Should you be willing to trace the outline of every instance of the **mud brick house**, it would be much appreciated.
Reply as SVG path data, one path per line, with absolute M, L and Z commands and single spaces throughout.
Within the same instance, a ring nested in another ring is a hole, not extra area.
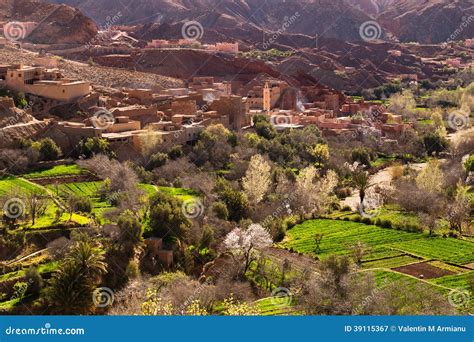
M 77 80 L 64 79 L 58 69 L 47 69 L 40 67 L 23 66 L 21 63 L 17 65 L 6 65 L 0 66 L 0 78 L 6 87 L 14 91 L 26 93 L 60 102 L 72 102 L 91 93 L 90 83 Z
M 127 94 L 130 99 L 136 99 L 141 104 L 148 104 L 152 103 L 154 99 L 153 92 L 151 89 L 131 89 L 127 91 Z
M 145 258 L 148 258 L 156 260 L 163 264 L 164 266 L 169 267 L 173 264 L 173 250 L 167 250 L 163 249 L 163 243 L 162 239 L 158 238 L 150 238 L 145 240 L 146 249 L 145 254 Z
M 207 45 L 207 49 L 211 51 L 221 52 L 228 53 L 237 54 L 239 51 L 239 45 L 238 43 L 234 43 L 220 42 L 222 43 L 217 43 L 214 45 Z
M 113 108 L 109 111 L 116 117 L 127 117 L 134 121 L 139 121 L 142 128 L 144 128 L 151 123 L 160 122 L 161 118 L 158 111 L 156 107 L 149 107 L 137 105 L 132 105 L 130 106 Z
M 222 96 L 217 100 L 216 100 L 208 107 L 212 111 L 216 111 L 219 115 L 223 115 L 229 117 L 229 127 L 235 130 L 239 130 L 246 126 L 250 126 L 251 120 L 249 113 L 249 107 L 247 103 L 239 96 L 231 95 L 229 96 Z
M 190 116 L 196 115 L 197 107 L 196 101 L 191 99 L 187 96 L 181 96 L 183 97 L 178 97 L 174 98 L 172 104 L 171 103 L 171 108 L 173 115 L 181 114 L 182 115 L 192 115 Z
M 48 127 L 38 138 L 50 138 L 56 142 L 56 143 L 61 149 L 64 154 L 67 154 L 74 150 L 77 145 L 82 139 L 93 138 L 100 138 L 102 135 L 102 130 L 94 127 L 89 127 L 82 123 L 50 121 Z

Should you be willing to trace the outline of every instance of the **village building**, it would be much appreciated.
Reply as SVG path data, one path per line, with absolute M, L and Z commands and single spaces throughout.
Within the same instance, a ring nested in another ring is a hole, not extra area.
M 232 43 L 220 42 L 222 43 L 217 43 L 214 45 L 208 45 L 206 46 L 207 50 L 213 51 L 220 52 L 235 54 L 239 53 L 239 44 L 237 43 Z
M 7 88 L 17 92 L 21 92 L 61 102 L 72 102 L 89 94 L 91 90 L 90 82 L 76 80 L 64 79 L 58 69 L 47 69 L 40 67 L 23 66 L 21 63 L 17 65 L 0 65 L 0 80 Z
M 465 46 L 470 48 L 474 48 L 474 39 L 466 39 L 464 42 L 464 44 Z
M 218 99 L 212 102 L 209 107 L 209 110 L 215 111 L 221 115 L 227 116 L 229 120 L 229 128 L 235 130 L 239 130 L 246 126 L 249 126 L 251 122 L 251 119 L 249 115 L 249 108 L 247 104 L 242 97 L 234 95 L 230 95 L 226 96 L 222 96 Z
M 154 107 L 149 107 L 138 105 L 130 105 L 132 106 L 119 107 L 115 108 L 111 108 L 110 111 L 114 116 L 115 118 L 120 117 L 127 117 L 135 121 L 140 121 L 141 127 L 145 128 L 148 124 L 158 122 L 162 119 L 160 118 L 159 111 Z

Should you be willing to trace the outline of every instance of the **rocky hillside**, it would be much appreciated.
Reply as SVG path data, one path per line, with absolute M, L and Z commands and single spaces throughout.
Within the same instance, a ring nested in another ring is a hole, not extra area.
M 84 44 L 90 41 L 97 33 L 97 26 L 94 21 L 87 17 L 79 10 L 70 6 L 51 4 L 35 0 L 2 0 L 0 8 L 0 21 L 6 22 L 15 21 L 31 21 L 39 23 L 38 27 L 27 37 L 27 41 L 39 44 Z
M 77 7 L 102 25 L 107 25 L 113 16 L 120 17 L 116 23 L 129 24 L 147 24 L 141 34 L 147 38 L 167 38 L 180 36 L 182 21 L 193 20 L 199 21 L 204 27 L 204 40 L 212 41 L 228 37 L 238 40 L 260 42 L 272 33 L 278 31 L 293 15 L 299 14 L 284 30 L 286 34 L 299 34 L 312 37 L 317 36 L 332 37 L 348 41 L 360 40 L 359 31 L 361 24 L 369 20 L 377 20 L 383 28 L 384 33 L 391 33 L 403 42 L 416 41 L 423 43 L 437 43 L 445 41 L 473 14 L 473 0 L 300 0 L 296 1 L 276 0 L 269 1 L 253 0 L 129 0 L 126 5 L 134 11 L 125 9 L 118 0 L 43 0 L 58 3 L 65 3 Z M 471 21 L 456 38 L 461 39 L 474 36 L 474 26 Z
M 166 88 L 179 87 L 183 87 L 183 82 L 179 80 L 172 78 L 150 73 L 138 72 L 121 69 L 110 68 L 85 64 L 65 59 L 60 59 L 59 65 L 64 76 L 68 78 L 85 80 L 97 85 L 116 88 L 125 87 L 143 88 L 160 87 Z M 36 54 L 31 53 L 14 48 L 9 48 L 5 49 L 0 49 L 0 64 L 22 63 L 30 66 L 34 63 Z
M 414 41 L 426 43 L 440 43 L 449 40 L 461 40 L 474 37 L 474 1 L 470 0 L 400 0 L 395 2 L 390 8 L 380 14 L 378 21 L 395 35 L 402 41 L 407 42 Z
M 285 33 L 303 34 L 309 36 L 322 35 L 326 37 L 335 37 L 345 40 L 359 40 L 359 28 L 362 23 L 370 19 L 368 15 L 354 6 L 349 6 L 345 0 L 300 0 L 296 1 L 276 0 L 269 1 L 253 0 L 225 0 L 219 1 L 209 0 L 131 0 L 127 2 L 129 8 L 133 8 L 133 12 L 126 9 L 116 0 L 98 0 L 94 1 L 78 0 L 48 0 L 78 7 L 102 25 L 106 25 L 108 20 L 118 13 L 122 14 L 118 22 L 124 24 L 156 24 L 145 29 L 149 34 L 151 30 L 161 31 L 156 36 L 171 36 L 180 37 L 182 22 L 190 20 L 200 21 L 204 28 L 204 40 L 212 41 L 218 34 L 235 39 L 242 40 L 248 39 L 254 42 L 261 42 L 265 33 L 269 36 L 283 27 L 286 22 Z

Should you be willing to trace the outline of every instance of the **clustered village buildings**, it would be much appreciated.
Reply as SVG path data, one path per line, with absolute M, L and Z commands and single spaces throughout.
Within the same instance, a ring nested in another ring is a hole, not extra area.
M 163 144 L 191 144 L 208 125 L 220 124 L 235 131 L 244 130 L 252 126 L 252 117 L 257 114 L 267 115 L 278 130 L 302 128 L 309 125 L 315 125 L 326 135 L 339 135 L 353 132 L 364 127 L 378 133 L 384 139 L 391 139 L 402 133 L 409 125 L 403 122 L 400 116 L 381 111 L 378 103 L 350 100 L 341 93 L 322 86 L 306 86 L 299 89 L 292 87 L 286 82 L 261 75 L 249 83 L 217 81 L 212 77 L 195 77 L 187 83 L 187 87 L 171 89 L 124 89 L 106 94 L 97 91 L 87 82 L 62 78 L 60 70 L 42 66 L 0 65 L 0 85 L 15 92 L 22 92 L 45 108 L 55 108 L 55 118 L 45 118 L 40 126 L 37 119 L 29 124 L 40 128 L 36 130 L 24 130 L 25 123 L 18 123 L 26 133 L 38 137 L 51 137 L 65 153 L 73 150 L 82 138 L 99 137 L 106 139 L 119 155 L 125 157 L 142 149 L 143 138 L 156 135 Z M 83 116 L 67 114 L 68 107 L 62 112 L 56 109 L 67 103 L 75 105 L 78 111 L 87 114 Z M 40 64 L 51 65 L 45 56 L 38 56 Z M 0 106 L 12 106 L 13 102 L 2 99 Z M 14 130 L 14 124 L 2 129 Z M 2 144 L 14 143 L 7 140 Z M 61 116 L 70 119 L 60 120 Z
M 348 134 L 354 137 L 354 132 L 369 131 L 387 143 L 391 143 L 412 124 L 403 121 L 401 116 L 388 113 L 378 102 L 353 101 L 337 91 L 319 85 L 296 88 L 284 81 L 262 74 L 246 84 L 209 77 L 195 77 L 187 81 L 185 88 L 165 89 L 158 87 L 151 89 L 125 89 L 104 91 L 83 80 L 66 79 L 58 68 L 57 58 L 39 53 L 34 60 L 34 66 L 17 65 L 0 65 L 0 86 L 16 93 L 26 93 L 30 103 L 26 111 L 32 120 L 27 123 L 24 117 L 20 119 L 11 99 L 0 98 L 0 141 L 0 147 L 8 147 L 23 138 L 52 138 L 66 154 L 74 149 L 82 139 L 92 137 L 105 138 L 120 157 L 126 158 L 142 149 L 143 141 L 153 135 L 164 144 L 191 144 L 208 125 L 221 124 L 235 132 L 251 128 L 253 115 L 266 114 L 278 130 L 298 129 L 311 125 L 317 126 L 325 136 L 338 136 Z M 213 45 L 201 45 L 198 41 L 180 40 L 154 40 L 148 43 L 146 49 L 187 48 L 198 48 L 220 53 L 239 53 L 239 45 L 235 43 L 217 43 Z M 399 79 L 412 82 L 418 82 L 417 74 L 399 75 Z M 34 23 L 25 23 L 29 33 L 36 27 Z M 457 61 L 443 61 L 448 65 L 457 65 Z M 0 38 L 0 47 L 8 42 L 4 38 Z M 466 40 L 465 45 L 472 44 L 472 40 Z M 392 54 L 400 53 L 393 49 Z

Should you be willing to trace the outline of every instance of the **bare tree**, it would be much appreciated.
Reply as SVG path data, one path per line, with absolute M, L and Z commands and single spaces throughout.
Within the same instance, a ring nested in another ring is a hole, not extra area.
M 470 203 L 469 199 L 467 195 L 468 187 L 458 184 L 455 197 L 453 202 L 448 206 L 447 215 L 447 219 L 450 225 L 451 230 L 462 233 L 464 227 L 468 222 L 470 211 Z
M 36 193 L 32 191 L 26 194 L 24 198 L 27 210 L 30 216 L 33 226 L 35 223 L 37 218 L 43 215 L 49 204 L 50 200 L 48 196 L 42 194 Z
M 331 198 L 335 188 L 337 186 L 338 180 L 337 174 L 331 170 L 323 177 L 317 180 L 317 171 L 312 165 L 300 171 L 300 173 L 296 180 L 296 209 L 300 211 L 301 215 L 310 214 L 321 214 L 327 211 L 331 203 Z
M 436 215 L 439 213 L 428 213 L 430 214 L 424 213 L 420 213 L 419 218 L 421 223 L 424 227 L 428 228 L 429 234 L 431 236 L 435 234 L 438 228 L 438 219 Z
M 242 180 L 242 186 L 251 204 L 255 205 L 262 201 L 264 197 L 270 188 L 271 184 L 271 166 L 261 155 L 257 154 L 252 157 L 248 168 L 244 178 Z
M 368 250 L 368 246 L 364 243 L 360 241 L 357 241 L 354 245 L 350 247 L 351 253 L 355 263 L 360 266 L 362 262 L 363 257 L 367 254 Z

